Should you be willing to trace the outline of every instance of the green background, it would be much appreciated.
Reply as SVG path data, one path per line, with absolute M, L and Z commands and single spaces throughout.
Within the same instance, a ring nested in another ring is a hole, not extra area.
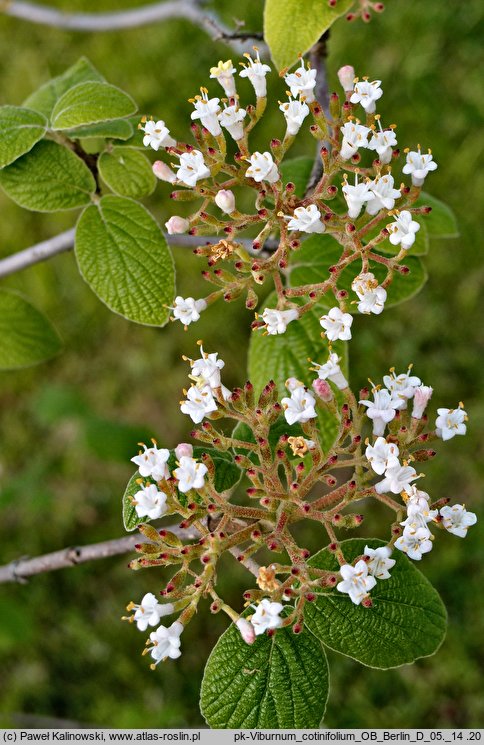
M 160 331 L 129 324 L 103 307 L 79 277 L 72 253 L 3 280 L 2 286 L 20 289 L 57 325 L 67 345 L 62 356 L 35 369 L 0 374 L 1 453 L 0 458 L 0 562 L 122 535 L 120 498 L 132 470 L 128 462 L 139 439 L 155 435 L 165 447 L 187 438 L 191 423 L 179 413 L 178 402 L 187 371 L 180 354 L 194 355 L 196 338 L 204 338 L 207 350 L 219 349 L 226 364 L 224 382 L 231 386 L 244 381 L 250 315 L 238 304 L 213 306 L 186 335 L 178 323 Z M 435 389 L 431 410 L 463 400 L 470 416 L 469 435 L 446 444 L 441 457 L 426 466 L 425 488 L 435 497 L 448 496 L 480 514 L 482 497 L 484 403 L 482 397 L 484 327 L 480 299 L 484 278 L 482 255 L 483 144 L 480 34 L 484 13 L 480 0 L 445 2 L 440 0 L 389 0 L 386 11 L 370 24 L 338 22 L 333 28 L 329 57 L 331 88 L 339 90 L 335 72 L 343 64 L 354 64 L 357 74 L 381 79 L 384 95 L 378 107 L 385 124 L 397 122 L 399 146 L 431 146 L 439 168 L 428 180 L 428 189 L 454 207 L 461 229 L 461 238 L 433 243 L 427 261 L 431 279 L 418 297 L 377 317 L 355 319 L 351 352 L 351 381 L 355 388 L 380 378 L 394 364 L 399 372 L 413 361 L 416 374 Z M 120 619 L 126 603 L 163 584 L 154 570 L 135 574 L 127 570 L 127 556 L 33 578 L 28 585 L 0 585 L 0 724 L 4 726 L 49 725 L 53 720 L 114 727 L 160 727 L 199 726 L 198 695 L 204 662 L 226 622 L 204 609 L 183 635 L 183 657 L 152 672 L 140 654 L 145 637 Z M 452 535 L 440 535 L 433 552 L 419 566 L 439 590 L 449 611 L 449 634 L 437 656 L 387 673 L 367 669 L 330 652 L 332 687 L 325 724 L 336 727 L 484 727 L 483 664 L 483 546 L 481 521 L 464 542 Z M 92 34 L 55 30 L 0 16 L 0 104 L 19 104 L 36 88 L 86 54 L 108 80 L 134 96 L 142 112 L 163 118 L 179 138 L 188 137 L 190 98 L 208 81 L 208 68 L 222 58 L 238 58 L 182 20 L 128 31 Z M 72 215 L 36 215 L 22 210 L 0 194 L 0 255 L 7 255 L 72 226 Z M 197 278 L 202 265 L 185 249 L 175 250 L 180 294 L 200 296 L 208 287 Z M 262 2 L 221 0 L 213 4 L 229 24 L 235 15 L 253 29 L 261 28 Z M 240 606 L 240 590 L 252 581 L 243 569 L 227 559 L 220 584 L 234 606 Z M 60 9 L 89 11 L 123 9 L 142 4 L 136 0 L 55 0 Z M 284 127 L 275 103 L 285 90 L 275 74 L 268 88 L 274 111 L 255 142 L 261 147 Z M 146 203 L 162 224 L 174 210 L 168 198 L 169 188 L 161 185 Z M 382 534 L 385 516 L 371 511 L 359 535 Z M 312 153 L 313 139 L 302 135 L 293 154 Z M 307 539 L 313 548 L 320 546 L 320 535 Z M 239 86 L 246 102 L 250 91 L 245 82 Z

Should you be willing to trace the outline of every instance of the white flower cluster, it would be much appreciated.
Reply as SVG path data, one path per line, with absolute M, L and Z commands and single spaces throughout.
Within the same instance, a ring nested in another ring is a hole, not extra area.
M 395 560 L 391 559 L 391 548 L 387 546 L 379 547 L 373 550 L 366 545 L 364 552 L 366 560 L 360 559 L 354 566 L 347 564 L 340 567 L 340 573 L 343 580 L 337 584 L 337 590 L 348 595 L 353 603 L 358 605 L 369 596 L 370 591 L 376 586 L 378 580 L 389 579 L 391 575 L 388 570 L 392 568 L 395 564 Z
M 290 393 L 290 397 L 284 397 L 281 402 L 284 410 L 284 415 L 286 420 L 289 425 L 295 424 L 296 422 L 305 423 L 317 416 L 315 408 L 316 400 L 300 380 L 293 378 L 286 380 L 286 387 Z
M 177 620 L 168 628 L 162 625 L 152 632 L 147 643 L 152 645 L 146 648 L 145 653 L 150 653 L 154 661 L 150 668 L 154 669 L 159 662 L 164 661 L 168 658 L 175 659 L 181 656 L 180 645 L 180 636 L 185 627 Z M 139 604 L 131 603 L 126 607 L 128 611 L 135 611 L 132 616 L 124 619 L 136 623 L 138 629 L 143 632 L 150 626 L 156 626 L 162 617 L 173 614 L 176 607 L 171 603 L 160 604 L 152 593 L 146 593 Z
M 204 477 L 208 470 L 205 465 L 196 461 L 193 457 L 193 448 L 190 444 L 182 443 L 175 448 L 175 455 L 178 467 L 170 474 L 168 463 L 170 456 L 170 451 L 166 449 L 158 449 L 155 442 L 151 449 L 140 443 L 144 450 L 130 460 L 138 466 L 140 477 L 153 479 L 156 483 L 143 483 L 141 478 L 139 483 L 140 489 L 133 496 L 132 502 L 138 516 L 142 518 L 158 519 L 168 512 L 167 494 L 159 488 L 159 483 L 170 478 L 171 475 L 177 480 L 177 487 L 184 494 L 192 489 L 201 489 L 204 485 Z
M 201 357 L 195 361 L 185 358 L 189 361 L 191 368 L 190 378 L 194 381 L 191 387 L 185 392 L 186 400 L 180 402 L 181 411 L 189 416 L 195 424 L 199 424 L 207 414 L 214 413 L 217 409 L 216 395 L 220 395 L 226 400 L 230 399 L 231 393 L 226 387 L 222 385 L 220 372 L 225 364 L 223 360 L 218 358 L 218 353 L 206 353 L 201 345 Z

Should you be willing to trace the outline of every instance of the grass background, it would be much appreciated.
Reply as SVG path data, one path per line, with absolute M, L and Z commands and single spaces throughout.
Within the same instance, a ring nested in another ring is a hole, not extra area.
M 249 315 L 237 304 L 213 307 L 196 328 L 184 334 L 178 323 L 159 331 L 129 324 L 106 310 L 79 277 L 73 255 L 67 254 L 2 281 L 6 287 L 21 289 L 58 327 L 66 343 L 61 357 L 35 369 L 0 374 L 0 563 L 78 543 L 89 543 L 122 535 L 120 496 L 131 473 L 129 462 L 134 443 L 153 434 L 167 446 L 186 438 L 190 425 L 178 412 L 179 393 L 187 372 L 180 353 L 192 354 L 196 338 L 210 340 L 209 347 L 223 350 L 229 386 L 244 381 Z M 384 95 L 379 108 L 385 123 L 397 121 L 399 146 L 431 146 L 440 169 L 429 177 L 429 190 L 452 206 L 459 220 L 460 238 L 433 243 L 427 259 L 430 279 L 421 295 L 377 318 L 357 318 L 351 350 L 351 378 L 356 387 L 381 376 L 392 364 L 401 370 L 414 361 L 416 374 L 435 388 L 433 408 L 463 400 L 470 415 L 469 436 L 449 442 L 441 457 L 426 467 L 426 488 L 435 498 L 447 495 L 481 513 L 482 500 L 484 402 L 483 398 L 482 247 L 483 164 L 481 47 L 484 8 L 480 1 L 388 0 L 386 12 L 370 24 L 338 22 L 331 33 L 329 61 L 331 88 L 338 89 L 335 71 L 343 64 L 353 64 L 358 74 L 381 79 Z M 221 618 L 202 612 L 185 632 L 183 658 L 151 673 L 140 653 L 144 638 L 119 620 L 127 602 L 160 585 L 155 572 L 133 573 L 126 570 L 127 556 L 34 578 L 28 585 L 0 585 L 0 725 L 48 723 L 50 718 L 111 727 L 199 727 L 198 692 L 205 659 L 225 624 Z M 464 541 L 445 534 L 421 567 L 440 591 L 449 612 L 449 634 L 437 656 L 387 672 L 369 670 L 333 653 L 329 654 L 333 685 L 325 723 L 335 727 L 484 727 L 483 662 L 484 557 L 481 522 Z M 184 21 L 175 21 L 124 32 L 89 34 L 48 29 L 0 16 L 0 104 L 19 104 L 33 90 L 86 54 L 109 81 L 124 88 L 138 101 L 141 111 L 160 116 L 180 135 L 188 129 L 190 106 L 187 101 L 208 80 L 208 68 L 228 52 Z M 0 255 L 7 255 L 72 226 L 76 215 L 36 215 L 22 210 L 0 194 Z M 261 28 L 261 0 L 219 0 L 212 4 L 229 24 L 236 13 L 252 29 Z M 199 294 L 206 291 L 202 283 L 193 289 L 201 265 L 184 250 L 176 250 L 180 294 Z M 138 0 L 56 0 L 52 4 L 64 10 L 114 10 L 143 4 Z M 229 561 L 223 582 L 228 597 L 237 605 L 247 574 Z M 147 204 L 162 223 L 171 213 L 168 190 L 161 185 Z M 278 110 L 260 135 L 260 145 L 282 127 Z M 269 88 L 273 102 L 283 95 L 283 87 L 275 74 Z M 294 154 L 303 154 L 313 143 L 303 137 Z

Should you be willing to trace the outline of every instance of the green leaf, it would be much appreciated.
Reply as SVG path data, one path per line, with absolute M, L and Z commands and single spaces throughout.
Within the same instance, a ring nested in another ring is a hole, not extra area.
M 207 662 L 201 689 L 201 712 L 211 728 L 253 729 L 318 728 L 323 717 L 329 690 L 329 672 L 324 651 L 320 643 L 306 629 L 299 635 L 294 635 L 291 629 L 278 629 L 272 638 L 261 634 L 252 645 L 246 645 L 236 627 L 233 623 L 217 642 Z
M 131 97 L 118 88 L 107 83 L 101 82 L 84 82 L 69 90 L 58 100 L 52 112 L 52 127 L 57 130 L 64 130 L 100 122 L 127 117 L 136 112 L 137 106 Z
M 0 171 L 0 185 L 9 197 L 21 206 L 33 211 L 52 212 L 77 208 L 89 203 L 96 189 L 96 183 L 90 171 L 83 161 L 69 149 L 52 141 L 44 140 L 35 145 L 31 151 Z
M 371 593 L 373 607 L 367 608 L 353 604 L 349 597 L 335 589 L 321 595 L 315 603 L 305 605 L 305 621 L 310 630 L 330 648 L 355 659 L 365 665 L 385 669 L 411 663 L 417 659 L 434 654 L 445 638 L 447 617 L 445 608 L 437 592 L 426 578 L 405 555 L 395 549 L 392 557 L 397 562 L 391 570 L 391 579 L 378 581 Z M 373 548 L 384 545 L 384 541 L 357 538 L 343 541 L 341 547 L 348 564 L 364 553 L 365 544 Z M 339 566 L 333 554 L 324 549 L 310 559 L 309 564 L 324 570 L 338 571 Z
M 440 200 L 424 192 L 423 191 L 414 206 L 431 206 L 432 210 L 428 215 L 424 215 L 419 221 L 424 220 L 430 237 L 433 238 L 454 238 L 459 236 L 459 230 L 456 218 L 453 212 L 449 206 Z
M 329 276 L 329 267 L 337 263 L 342 253 L 342 248 L 330 235 L 313 235 L 304 241 L 300 249 L 292 254 L 291 261 L 290 283 L 292 287 L 296 287 L 322 281 Z M 408 267 L 410 271 L 406 276 L 395 271 L 392 282 L 387 289 L 388 297 L 385 308 L 396 305 L 409 299 L 419 292 L 427 280 L 427 272 L 419 258 L 415 256 L 408 256 L 404 261 L 404 265 Z M 352 281 L 361 271 L 361 263 L 358 259 L 343 270 L 338 281 L 338 289 L 347 289 L 350 298 L 357 299 L 351 288 Z M 381 283 L 386 275 L 386 267 L 376 262 L 370 261 L 370 270 Z M 356 305 L 348 305 L 348 312 L 358 313 Z
M 163 326 L 168 320 L 170 310 L 165 306 L 172 305 L 175 288 L 175 276 L 173 259 L 160 228 L 149 212 L 138 203 L 126 198 L 108 195 L 101 198 L 98 204 L 90 206 L 82 213 L 76 229 L 75 250 L 80 272 L 95 294 L 114 312 L 137 323 L 154 326 Z
M 232 456 L 229 452 L 216 452 L 212 448 L 193 447 L 193 457 L 199 461 L 203 453 L 208 453 L 214 462 L 215 470 L 215 477 L 214 482 L 215 488 L 219 494 L 232 488 L 238 483 L 242 475 L 241 471 L 233 461 Z M 136 483 L 141 477 L 137 470 L 128 483 L 122 501 L 124 527 L 128 532 L 134 530 L 139 524 L 150 522 L 150 517 L 139 518 L 131 501 L 131 497 L 140 490 L 140 486 Z M 167 464 L 171 473 L 176 467 L 176 456 L 172 450 Z M 187 495 L 178 491 L 178 498 L 183 506 L 188 503 Z M 144 482 L 156 483 L 151 479 L 143 478 Z
M 132 137 L 134 132 L 133 127 L 129 120 L 120 119 L 117 120 L 99 123 L 76 128 L 71 130 L 67 130 L 65 134 L 68 138 L 73 139 L 102 138 L 107 139 L 127 140 Z
M 304 196 L 311 173 L 313 165 L 313 160 L 310 158 L 302 157 L 282 161 L 280 167 L 281 176 L 284 183 L 293 182 L 295 185 L 295 194 L 301 198 Z
M 113 147 L 112 149 L 101 154 L 98 160 L 98 166 L 101 177 L 110 189 L 119 195 L 138 199 L 148 195 L 154 191 L 157 181 L 152 169 L 151 164 L 145 155 L 134 148 L 122 147 Z
M 81 83 L 89 81 L 104 81 L 103 77 L 94 67 L 87 58 L 83 57 L 61 75 L 49 81 L 26 99 L 23 105 L 44 114 L 50 120 L 51 114 L 57 102 L 67 90 Z
M 264 15 L 264 38 L 270 49 L 272 58 L 276 67 L 280 70 L 292 65 L 298 60 L 298 55 L 306 53 L 319 39 L 330 26 L 353 5 L 354 0 L 338 0 L 335 8 L 330 7 L 327 0 L 266 0 Z
M 62 346 L 61 341 L 57 333 L 46 317 L 42 314 L 21 295 L 11 291 L 0 290 L 0 337 L 2 341 L 0 348 L 0 368 L 5 370 L 23 368 L 37 364 L 53 357 L 58 354 Z
M 12 106 L 1 106 L 0 111 L 0 169 L 8 165 L 29 151 L 46 133 L 47 121 L 43 115 L 29 109 Z
M 328 355 L 327 346 L 321 338 L 322 329 L 318 319 L 328 310 L 327 306 L 319 303 L 299 319 L 289 324 L 285 333 L 281 335 L 264 335 L 259 331 L 253 331 L 249 344 L 248 367 L 249 377 L 254 386 L 255 394 L 259 394 L 270 379 L 274 380 L 278 388 L 280 398 L 286 395 L 285 382 L 289 377 L 295 377 L 309 387 L 316 376 L 310 369 L 308 358 L 320 363 L 325 362 Z M 326 450 L 333 442 L 338 428 L 337 419 L 326 410 L 320 410 L 318 417 L 322 447 Z M 342 369 L 346 370 L 347 346 L 345 342 L 333 342 L 333 349 L 342 359 Z M 264 307 L 275 308 L 277 301 L 276 294 L 272 293 L 264 302 Z

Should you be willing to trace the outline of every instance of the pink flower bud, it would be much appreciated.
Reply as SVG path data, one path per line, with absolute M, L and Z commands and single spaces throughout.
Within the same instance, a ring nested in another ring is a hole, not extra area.
M 215 203 L 223 212 L 227 214 L 231 214 L 235 209 L 235 196 L 231 190 L 222 190 L 224 189 L 218 191 L 215 197 Z
M 412 418 L 419 419 L 423 416 L 426 406 L 432 395 L 433 391 L 432 387 L 421 385 L 415 389 L 414 396 L 414 404 L 412 414 Z
M 236 625 L 239 630 L 243 640 L 246 644 L 250 645 L 254 643 L 256 637 L 254 627 L 250 622 L 243 618 L 239 618 L 236 623 Z
M 153 163 L 152 168 L 154 175 L 160 180 L 170 183 L 174 183 L 176 180 L 176 175 L 169 166 L 162 161 L 158 160 Z
M 329 402 L 333 400 L 333 393 L 328 383 L 324 380 L 318 378 L 313 381 L 312 385 L 314 390 L 319 398 L 325 402 Z
M 190 225 L 188 220 L 182 217 L 174 215 L 164 224 L 169 235 L 180 234 L 186 233 L 189 229 Z
M 353 91 L 355 72 L 354 67 L 347 65 L 340 68 L 337 73 L 339 81 L 343 88 L 345 92 Z
M 180 443 L 175 449 L 175 454 L 178 460 L 184 457 L 193 457 L 193 445 L 186 443 Z

